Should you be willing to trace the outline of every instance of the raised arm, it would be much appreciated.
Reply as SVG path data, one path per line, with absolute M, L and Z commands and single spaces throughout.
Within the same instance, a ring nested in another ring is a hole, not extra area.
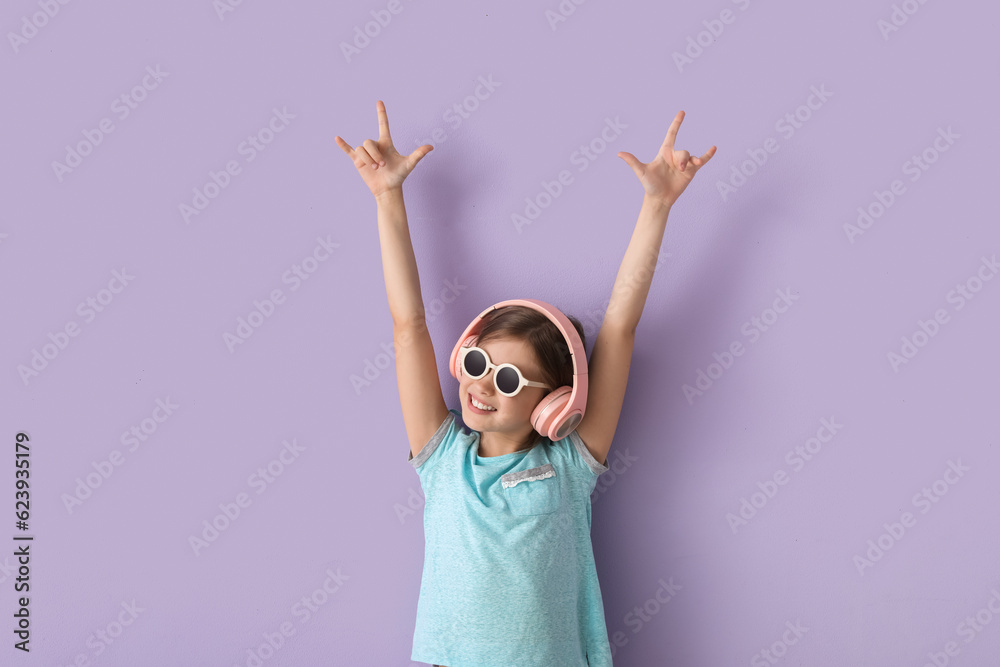
M 379 127 L 379 141 L 367 140 L 354 150 L 339 136 L 335 137 L 336 142 L 352 160 L 376 199 L 379 236 L 386 289 L 392 321 L 398 383 L 401 406 L 412 456 L 416 456 L 444 420 L 448 413 L 441 389 L 433 346 L 426 325 L 417 267 L 409 232 L 402 191 L 403 181 L 416 165 L 433 147 L 427 143 L 406 156 L 399 154 L 392 144 L 385 107 L 381 99 L 377 104 Z
M 645 165 L 628 152 L 617 153 L 634 171 L 645 191 L 641 210 L 614 284 L 609 304 L 588 363 L 588 398 L 586 412 L 576 431 L 596 460 L 604 463 L 617 427 L 625 392 L 636 331 L 649 290 L 657 261 L 667 219 L 672 206 L 700 168 L 709 161 L 716 151 L 714 144 L 702 157 L 691 157 L 688 151 L 674 151 L 674 143 L 685 112 L 680 111 L 675 117 L 657 154 L 652 162 Z

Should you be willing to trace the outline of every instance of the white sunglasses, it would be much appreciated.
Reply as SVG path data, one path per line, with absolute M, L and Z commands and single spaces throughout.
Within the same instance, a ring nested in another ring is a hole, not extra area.
M 546 384 L 527 380 L 515 365 L 508 363 L 494 365 L 484 349 L 474 346 L 461 348 L 459 352 L 460 358 L 460 365 L 466 375 L 473 379 L 479 379 L 485 376 L 490 370 L 494 371 L 493 380 L 497 391 L 503 395 L 509 397 L 515 396 L 526 386 L 549 388 Z

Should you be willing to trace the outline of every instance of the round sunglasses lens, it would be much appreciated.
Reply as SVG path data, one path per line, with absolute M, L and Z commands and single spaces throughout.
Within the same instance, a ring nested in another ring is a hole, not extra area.
M 464 360 L 464 367 L 467 374 L 472 377 L 477 378 L 482 376 L 486 370 L 486 360 L 483 354 L 476 350 L 472 350 L 466 353 Z
M 498 388 L 502 393 L 511 394 L 517 390 L 520 385 L 518 374 L 513 368 L 508 367 L 504 367 L 496 374 L 496 381 Z

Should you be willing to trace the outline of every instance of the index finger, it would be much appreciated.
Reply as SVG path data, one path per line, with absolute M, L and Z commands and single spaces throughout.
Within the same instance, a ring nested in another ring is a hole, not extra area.
M 379 141 L 388 140 L 391 144 L 391 139 L 385 106 L 382 100 L 377 100 L 377 107 L 379 123 Z
M 681 109 L 675 117 L 668 130 L 664 141 L 661 147 L 661 152 L 664 152 L 666 156 L 672 155 L 674 148 L 675 141 L 678 130 L 684 117 L 684 111 Z

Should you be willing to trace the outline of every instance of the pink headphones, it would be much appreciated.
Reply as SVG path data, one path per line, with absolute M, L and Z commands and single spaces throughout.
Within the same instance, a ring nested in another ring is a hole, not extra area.
M 474 344 L 482 325 L 482 319 L 493 310 L 508 306 L 522 306 L 534 309 L 546 315 L 560 330 L 570 347 L 573 366 L 573 386 L 564 386 L 557 388 L 544 397 L 533 410 L 530 420 L 534 430 L 552 440 L 559 440 L 565 437 L 577 427 L 585 413 L 588 391 L 588 370 L 585 349 L 579 335 L 571 321 L 560 311 L 548 303 L 534 299 L 513 299 L 500 302 L 489 307 L 473 320 L 459 339 L 450 356 L 449 368 L 454 378 L 461 379 L 462 370 L 458 363 L 460 349 Z

